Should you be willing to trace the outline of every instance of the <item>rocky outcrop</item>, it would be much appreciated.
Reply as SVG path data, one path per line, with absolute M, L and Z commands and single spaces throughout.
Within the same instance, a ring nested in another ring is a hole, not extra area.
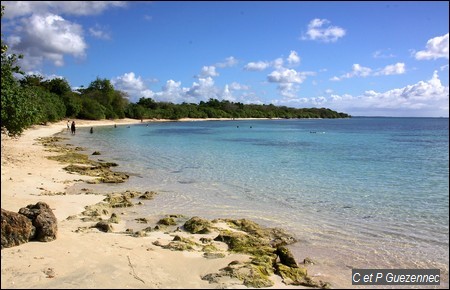
M 28 242 L 35 232 L 35 228 L 32 224 L 31 220 L 25 216 L 8 210 L 1 209 L 1 249 L 6 248 L 17 246 L 24 243 Z
M 36 229 L 35 234 L 32 239 L 38 241 L 47 242 L 55 240 L 57 236 L 57 220 L 51 209 L 47 203 L 39 202 L 34 205 L 29 205 L 19 210 L 19 214 L 26 216 L 27 218 L 31 220 L 32 224 Z

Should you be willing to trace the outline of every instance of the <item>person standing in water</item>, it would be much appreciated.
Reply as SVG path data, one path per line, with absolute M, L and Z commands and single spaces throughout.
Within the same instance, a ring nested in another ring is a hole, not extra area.
M 76 130 L 75 123 L 75 121 L 72 121 L 71 128 L 71 132 L 74 136 Z

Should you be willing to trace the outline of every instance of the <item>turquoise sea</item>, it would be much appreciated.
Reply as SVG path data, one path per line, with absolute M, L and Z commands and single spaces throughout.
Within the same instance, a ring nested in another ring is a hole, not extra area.
M 448 287 L 449 247 L 449 118 L 383 118 L 355 117 L 350 119 L 256 120 L 234 121 L 155 122 L 124 126 L 95 127 L 91 135 L 88 128 L 78 128 L 75 136 L 62 132 L 71 144 L 88 148 L 87 152 L 100 151 L 102 155 L 97 158 L 118 163 L 116 170 L 130 173 L 130 180 L 123 184 L 95 185 L 97 190 L 108 192 L 129 189 L 143 191 L 152 190 L 160 193 L 155 199 L 142 207 L 134 207 L 133 212 L 140 217 L 177 213 L 208 218 L 249 218 L 265 226 L 285 228 L 299 240 L 291 248 L 299 262 L 308 256 L 318 263 L 310 267 L 309 274 L 331 282 L 335 288 L 351 287 L 351 268 L 375 269 L 388 268 L 440 268 L 443 281 L 440 287 Z

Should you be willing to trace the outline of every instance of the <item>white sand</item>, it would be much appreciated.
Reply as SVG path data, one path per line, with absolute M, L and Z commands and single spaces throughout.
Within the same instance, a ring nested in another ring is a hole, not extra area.
M 86 205 L 91 205 L 103 200 L 104 196 L 96 195 L 40 195 L 46 192 L 66 192 L 69 187 L 78 182 L 92 178 L 68 173 L 62 169 L 64 165 L 46 158 L 54 153 L 45 151 L 43 146 L 36 142 L 36 138 L 50 136 L 66 129 L 66 120 L 46 126 L 36 126 L 27 130 L 18 138 L 7 138 L 2 133 L 1 154 L 1 208 L 16 212 L 22 207 L 42 201 L 49 204 L 58 220 L 58 238 L 51 242 L 31 242 L 10 248 L 6 248 L 1 251 L 1 288 L 132 288 L 246 288 L 232 279 L 224 280 L 222 284 L 211 284 L 207 281 L 201 280 L 202 275 L 216 272 L 234 260 L 245 260 L 249 257 L 244 255 L 228 254 L 224 258 L 214 259 L 203 258 L 201 252 L 173 251 L 156 246 L 151 243 L 157 240 L 164 244 L 173 238 L 174 234 L 165 234 L 161 232 L 152 232 L 146 237 L 137 238 L 117 233 L 103 233 L 94 228 L 83 232 L 75 232 L 80 227 L 87 227 L 86 223 L 79 220 L 67 220 L 68 216 L 80 214 Z M 139 120 L 124 119 L 120 120 L 87 121 L 76 120 L 77 127 L 139 123 Z M 284 285 L 279 276 L 273 276 L 275 284 L 272 288 L 305 288 Z M 123 230 L 120 223 L 115 230 Z

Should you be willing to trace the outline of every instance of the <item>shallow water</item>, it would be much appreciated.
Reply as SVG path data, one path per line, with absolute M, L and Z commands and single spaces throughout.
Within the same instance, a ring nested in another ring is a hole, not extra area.
M 75 136 L 67 136 L 72 144 L 89 148 L 88 152 L 99 151 L 103 154 L 96 158 L 118 162 L 117 170 L 131 173 L 130 180 L 124 184 L 96 186 L 97 190 L 114 191 L 129 189 L 142 191 L 153 190 L 160 193 L 153 201 L 133 210 L 137 216 L 160 215 L 175 213 L 208 218 L 248 218 L 267 226 L 281 227 L 293 233 L 300 241 L 291 247 L 300 262 L 307 256 L 318 262 L 310 268 L 310 274 L 319 276 L 336 287 L 351 287 L 351 268 L 439 268 L 448 286 L 449 240 L 449 123 L 447 118 L 354 118 L 346 119 L 215 121 L 147 123 L 128 126 L 97 127 L 91 135 L 88 128 L 79 128 Z

